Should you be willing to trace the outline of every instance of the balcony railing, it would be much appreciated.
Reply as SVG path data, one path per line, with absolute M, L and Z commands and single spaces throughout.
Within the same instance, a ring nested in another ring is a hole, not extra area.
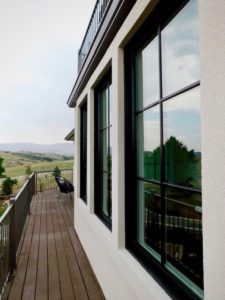
M 16 267 L 20 246 L 21 236 L 22 238 L 25 223 L 27 218 L 27 216 L 30 212 L 30 206 L 32 198 L 36 192 L 38 192 L 58 188 L 54 176 L 53 171 L 45 171 L 43 172 L 39 172 L 33 173 L 31 177 L 27 180 L 22 188 L 15 198 L 11 198 L 9 206 L 0 218 L 0 300 L 3 294 L 4 289 L 10 277 L 13 273 Z M 69 169 L 61 170 L 61 175 L 71 181 L 73 176 L 73 170 Z
M 112 2 L 112 0 L 97 0 L 91 18 L 85 35 L 80 49 L 78 55 L 78 74 L 81 69 L 87 56 L 95 38 L 104 18 L 109 7 Z
M 48 190 L 55 189 L 58 187 L 54 177 L 53 171 L 42 171 L 36 173 L 36 183 L 35 181 L 36 192 L 40 192 Z M 64 170 L 60 170 L 61 174 L 61 176 L 70 181 L 71 183 L 73 180 L 73 170 L 71 169 L 62 169 Z
M 12 275 L 14 270 L 16 266 L 16 260 L 20 242 L 21 237 L 26 219 L 30 209 L 30 203 L 33 196 L 35 192 L 35 174 L 33 174 L 20 191 L 15 198 L 11 198 L 9 206 L 1 217 L 0 220 L 0 291 L 2 296 L 5 285 L 10 275 Z

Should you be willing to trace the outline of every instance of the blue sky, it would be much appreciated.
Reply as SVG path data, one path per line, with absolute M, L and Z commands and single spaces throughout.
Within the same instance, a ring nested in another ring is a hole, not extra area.
M 74 111 L 66 103 L 77 76 L 77 54 L 87 27 L 94 6 L 95 0 L 14 0 L 0 0 L 0 37 L 1 41 L 0 54 L 0 143 L 30 142 L 51 144 L 64 142 L 64 138 L 74 126 Z

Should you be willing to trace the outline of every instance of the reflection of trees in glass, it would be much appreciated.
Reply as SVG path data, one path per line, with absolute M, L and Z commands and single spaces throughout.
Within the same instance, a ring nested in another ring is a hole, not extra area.
M 193 148 L 189 151 L 186 145 L 185 145 L 175 137 L 172 136 L 166 141 L 165 146 L 165 151 L 166 173 L 166 177 L 167 181 L 173 183 L 192 188 L 201 188 L 201 153 L 194 152 Z
M 187 146 L 185 145 L 174 136 L 170 136 L 168 140 L 165 143 L 165 161 L 166 177 L 166 181 L 176 184 L 192 188 L 201 189 L 201 152 L 196 152 L 192 149 L 188 150 Z M 144 157 L 145 163 L 145 178 L 153 178 L 160 181 L 160 145 L 152 151 L 145 151 Z
M 152 151 L 145 151 L 144 156 L 144 170 L 145 178 L 153 178 L 156 180 L 160 180 L 160 147 L 158 147 L 154 150 Z

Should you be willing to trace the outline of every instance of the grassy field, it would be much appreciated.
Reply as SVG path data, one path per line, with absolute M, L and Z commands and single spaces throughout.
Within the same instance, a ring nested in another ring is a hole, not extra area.
M 13 193 L 15 196 L 24 184 L 26 180 L 26 171 L 28 166 L 30 166 L 32 172 L 37 171 L 53 171 L 57 165 L 60 170 L 67 169 L 73 169 L 73 156 L 68 156 L 53 154 L 46 154 L 36 153 L 26 152 L 28 153 L 22 152 L 4 152 L 0 151 L 0 157 L 4 158 L 3 165 L 5 171 L 4 175 L 8 177 L 17 178 L 18 181 L 17 185 L 13 186 Z M 45 184 L 44 180 L 48 177 L 48 184 L 55 183 L 54 176 L 53 178 L 52 173 L 46 175 L 42 179 L 42 177 L 38 178 L 37 183 L 42 186 Z M 2 215 L 6 208 L 5 204 L 1 200 L 0 205 L 0 216 Z M 1 185 L 5 178 L 0 178 L 0 191 L 2 187 Z M 70 172 L 68 176 L 71 176 L 72 173 Z M 67 173 L 63 173 L 63 175 L 67 175 Z M 72 178 L 67 178 L 70 180 Z
M 46 162 L 34 162 L 29 164 L 33 172 L 34 171 L 48 171 L 55 170 L 53 169 L 57 166 L 61 169 L 68 169 L 73 168 L 73 160 L 63 161 L 62 161 L 56 160 L 58 161 Z M 18 165 L 20 166 L 6 167 L 5 169 L 5 173 L 7 176 L 14 177 L 25 175 L 27 165 Z
M 21 176 L 26 174 L 27 166 L 30 166 L 32 171 L 44 171 L 53 170 L 57 165 L 61 169 L 68 169 L 73 168 L 73 161 L 72 157 L 65 156 L 61 155 L 50 154 L 24 153 L 2 152 L 0 152 L 0 157 L 4 158 L 3 166 L 5 169 L 5 175 L 11 177 L 16 177 Z

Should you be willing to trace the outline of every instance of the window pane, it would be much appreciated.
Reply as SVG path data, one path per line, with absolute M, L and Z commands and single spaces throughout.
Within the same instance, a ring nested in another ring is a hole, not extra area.
M 108 126 L 108 93 L 107 89 L 105 89 L 101 92 L 100 103 L 100 128 L 104 128 Z
M 171 264 L 196 283 L 202 286 L 203 270 L 202 243 L 202 206 L 201 195 L 196 194 L 189 191 L 184 191 L 176 189 L 168 188 L 166 190 L 166 214 L 165 218 L 166 230 L 166 249 L 167 259 Z
M 111 174 L 112 164 L 112 133 L 111 126 L 108 130 L 109 140 L 108 155 L 108 172 L 110 172 Z
M 81 162 L 80 168 L 81 172 L 81 188 L 80 195 L 82 199 L 86 201 L 87 192 L 86 192 L 87 172 L 87 103 L 85 102 L 81 108 Z
M 165 96 L 183 88 L 188 85 L 193 83 L 199 80 L 199 62 L 198 39 L 198 13 L 197 0 L 191 0 L 183 9 L 162 31 L 162 55 L 163 77 L 163 95 Z
M 159 99 L 159 73 L 158 40 L 157 36 L 152 42 L 136 55 L 136 91 L 137 105 L 137 109 L 140 109 L 146 106 Z
M 112 123 L 112 86 L 111 84 L 108 88 L 108 101 L 109 105 L 108 103 L 109 109 L 109 125 L 113 124 Z
M 160 180 L 160 123 L 159 106 L 157 106 L 137 115 L 137 164 L 138 176 L 150 179 Z
M 200 123 L 200 89 L 198 88 L 192 90 L 167 101 L 163 103 L 164 117 L 164 131 L 165 151 L 166 173 L 166 181 L 172 183 L 192 188 L 201 189 L 201 132 Z
M 155 254 L 160 251 L 161 247 L 161 212 L 160 214 L 161 209 L 160 186 L 158 185 L 141 181 L 138 181 L 138 242 L 145 248 L 151 252 Z
M 112 216 L 112 182 L 111 175 L 112 174 L 108 173 L 108 197 L 107 201 L 108 209 L 108 216 L 111 220 Z
M 105 172 L 102 172 L 102 211 L 105 215 L 111 219 L 111 175 Z
M 111 117 L 112 113 L 111 84 L 111 69 L 102 80 L 96 90 L 97 99 L 96 100 L 96 108 L 95 133 L 95 146 L 97 153 L 95 164 L 95 204 L 95 212 L 104 223 L 111 229 L 111 222 L 112 224 L 111 215 L 111 175 L 112 153 L 112 141 L 111 134 L 112 122 Z
M 109 139 L 108 133 L 108 129 L 106 129 L 100 132 L 101 153 L 101 170 L 108 172 L 108 137 Z

